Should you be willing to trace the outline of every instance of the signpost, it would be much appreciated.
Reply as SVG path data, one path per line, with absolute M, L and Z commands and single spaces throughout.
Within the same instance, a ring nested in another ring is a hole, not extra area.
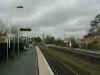
M 28 32 L 31 32 L 33 30 L 30 28 L 20 28 L 20 31 L 23 32 L 27 32 L 27 37 L 26 42 L 27 40 L 26 44 L 26 46 L 29 41 Z

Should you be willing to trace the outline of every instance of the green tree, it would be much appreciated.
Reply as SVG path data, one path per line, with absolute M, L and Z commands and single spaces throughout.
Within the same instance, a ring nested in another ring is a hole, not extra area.
M 33 40 L 38 43 L 42 42 L 42 39 L 39 37 L 34 37 Z
M 64 40 L 58 39 L 56 39 L 55 44 L 61 46 L 66 46 L 66 43 L 65 45 Z
M 12 26 L 11 29 L 11 33 L 13 34 L 17 34 L 18 32 L 18 30 L 16 26 Z
M 6 29 L 5 25 L 1 19 L 0 20 L 0 33 L 5 33 L 6 31 Z
M 93 31 L 99 27 L 100 19 L 100 14 L 99 14 L 94 18 L 95 19 L 91 21 L 90 26 L 91 24 L 91 30 L 90 28 L 89 32 L 95 32 Z
M 55 41 L 55 37 L 53 36 L 48 36 L 45 38 L 45 42 L 48 44 L 53 44 Z
M 88 49 L 96 50 L 100 50 L 100 43 L 96 41 L 92 41 L 94 42 L 90 42 L 87 46 Z

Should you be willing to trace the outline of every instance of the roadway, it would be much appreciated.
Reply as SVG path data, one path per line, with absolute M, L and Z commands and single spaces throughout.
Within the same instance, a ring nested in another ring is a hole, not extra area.
M 19 57 L 13 61 L 9 62 L 11 63 L 6 63 L 0 64 L 0 75 L 38 75 L 38 71 L 37 60 L 36 50 L 34 49 L 28 49 L 28 50 L 24 52 L 22 56 Z

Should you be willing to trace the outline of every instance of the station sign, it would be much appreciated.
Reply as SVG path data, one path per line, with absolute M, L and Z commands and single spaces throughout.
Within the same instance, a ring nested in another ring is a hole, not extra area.
M 20 28 L 20 31 L 28 31 L 29 32 L 33 30 L 30 28 Z

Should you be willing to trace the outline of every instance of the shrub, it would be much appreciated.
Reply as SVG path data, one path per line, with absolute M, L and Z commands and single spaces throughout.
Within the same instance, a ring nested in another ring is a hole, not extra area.
M 87 45 L 88 50 L 89 49 L 99 50 L 100 48 L 100 43 L 96 41 L 92 42 Z

